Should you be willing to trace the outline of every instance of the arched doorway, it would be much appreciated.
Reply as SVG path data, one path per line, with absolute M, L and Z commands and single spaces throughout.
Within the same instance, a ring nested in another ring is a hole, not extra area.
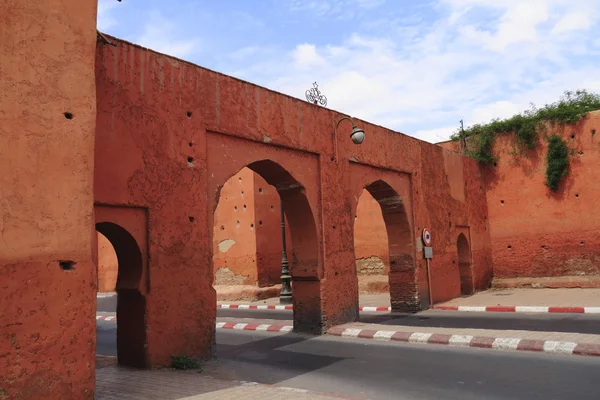
M 379 202 L 364 188 L 359 198 L 354 218 L 354 246 L 356 269 L 359 288 L 359 304 L 363 304 L 360 298 L 365 296 L 389 293 L 389 247 L 385 223 Z
M 471 260 L 471 252 L 469 243 L 465 235 L 462 233 L 458 236 L 457 243 L 458 262 L 461 288 L 461 295 L 469 295 L 473 294 L 473 282 Z
M 96 230 L 104 236 L 112 245 L 117 256 L 118 268 L 116 287 L 117 299 L 116 311 L 117 317 L 117 358 L 120 365 L 143 368 L 147 366 L 145 316 L 145 297 L 140 290 L 143 267 L 142 253 L 134 237 L 122 227 L 112 222 L 101 222 L 96 224 Z
M 390 300 L 392 311 L 399 312 L 418 312 L 420 308 L 414 256 L 414 249 L 410 223 L 402 198 L 391 186 L 382 180 L 378 180 L 365 187 L 369 194 L 376 200 L 380 207 L 387 235 L 389 267 L 388 277 L 390 296 Z
M 320 293 L 319 249 L 316 227 L 310 205 L 304 191 L 304 186 L 279 164 L 271 160 L 262 160 L 247 164 L 247 168 L 257 174 L 269 185 L 273 186 L 281 201 L 284 211 L 291 238 L 291 244 L 289 264 L 292 276 L 294 325 L 294 330 L 300 332 L 321 334 L 323 329 L 321 316 Z M 268 238 L 263 237 L 263 228 L 267 230 L 267 226 L 259 220 L 254 222 L 246 221 L 246 225 L 251 224 L 258 240 L 277 243 L 280 249 L 281 237 L 281 230 L 270 230 L 271 234 Z M 275 212 L 280 209 L 277 204 L 269 204 L 269 212 Z M 221 196 L 224 183 L 220 188 L 218 202 L 225 200 Z M 242 219 L 236 219 L 235 224 L 240 220 L 240 228 L 242 224 Z M 275 268 L 280 268 L 280 258 Z M 213 224 L 215 217 L 213 211 Z

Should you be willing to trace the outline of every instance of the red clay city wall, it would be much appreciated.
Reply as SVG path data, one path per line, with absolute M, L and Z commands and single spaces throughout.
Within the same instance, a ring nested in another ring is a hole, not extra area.
M 388 219 L 407 240 L 394 257 L 394 288 L 424 292 L 427 286 L 424 260 L 416 244 L 421 229 L 428 225 L 436 238 L 432 265 L 434 296 L 438 301 L 459 295 L 455 226 L 470 226 L 474 263 L 475 287 L 486 287 L 492 263 L 485 261 L 490 249 L 489 235 L 485 230 L 486 205 L 477 164 L 460 156 L 453 160 L 467 181 L 456 186 L 455 173 L 444 162 L 447 157 L 440 148 L 356 119 L 368 134 L 366 142 L 358 147 L 349 140 L 350 123 L 341 123 L 338 138 L 334 137 L 334 125 L 343 115 L 118 40 L 116 47 L 99 44 L 97 57 L 98 121 L 96 152 L 96 202 L 107 204 L 148 208 L 150 237 L 149 291 L 147 296 L 148 352 L 153 365 L 166 362 L 167 355 L 179 351 L 205 354 L 213 338 L 215 316 L 212 265 L 214 213 L 225 182 L 246 166 L 261 175 L 269 184 L 277 186 L 286 207 L 292 237 L 296 327 L 301 330 L 320 329 L 357 318 L 358 297 L 353 236 L 354 217 L 360 194 L 367 185 L 384 179 L 402 199 L 396 202 L 379 183 L 372 188 L 384 202 L 390 199 Z M 164 330 L 182 320 L 188 321 L 174 334 Z M 402 301 L 420 300 L 413 292 Z M 193 345 L 184 339 L 191 336 L 197 338 Z M 405 265 L 416 257 L 411 270 Z
M 0 198 L 2 243 L 0 247 L 0 379 L 0 399 L 92 399 L 94 391 L 95 357 L 95 314 L 96 275 L 91 242 L 96 239 L 93 229 L 93 154 L 96 107 L 94 69 L 96 34 L 96 1 L 79 2 L 75 5 L 59 0 L 3 1 L 0 6 L 0 111 Z
M 529 277 L 583 276 L 600 274 L 600 215 L 597 211 L 597 200 L 600 196 L 600 187 L 596 184 L 600 179 L 600 134 L 592 132 L 600 132 L 600 112 L 593 112 L 576 126 L 552 129 L 547 132 L 559 134 L 572 150 L 569 175 L 565 177 L 556 192 L 552 192 L 544 185 L 546 164 L 547 142 L 544 138 L 535 149 L 522 156 L 511 156 L 513 137 L 507 136 L 496 139 L 493 151 L 498 158 L 496 167 L 486 167 L 487 195 L 494 264 L 494 276 L 500 278 Z

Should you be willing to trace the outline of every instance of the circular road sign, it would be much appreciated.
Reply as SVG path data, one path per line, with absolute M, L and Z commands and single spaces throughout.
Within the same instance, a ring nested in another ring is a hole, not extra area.
M 422 232 L 422 236 L 424 243 L 426 246 L 430 246 L 432 240 L 431 233 L 428 228 L 424 228 Z

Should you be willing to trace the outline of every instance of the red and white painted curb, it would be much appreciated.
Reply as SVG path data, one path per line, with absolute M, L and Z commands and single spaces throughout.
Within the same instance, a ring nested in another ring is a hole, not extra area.
M 413 343 L 447 345 L 451 346 L 485 348 L 503 350 L 532 351 L 570 355 L 600 356 L 600 344 L 591 344 L 571 342 L 554 341 L 511 338 L 444 334 L 415 332 L 393 331 L 381 331 L 365 329 L 357 329 L 338 327 L 334 327 L 328 330 L 329 335 L 344 337 Z
M 242 304 L 218 304 L 216 308 L 223 309 L 235 309 L 268 310 L 293 310 L 293 305 L 264 305 Z M 392 307 L 378 307 L 364 306 L 360 306 L 358 311 L 371 312 L 390 312 Z
M 547 306 L 503 306 L 499 305 L 493 306 L 443 306 L 434 306 L 434 310 L 473 312 L 498 312 L 521 313 L 575 313 L 600 314 L 600 307 L 569 307 Z
M 116 316 L 98 315 L 96 315 L 96 320 L 114 321 L 116 321 Z
M 228 323 L 219 322 L 215 324 L 217 329 L 231 329 L 236 330 L 255 331 L 278 332 L 290 332 L 293 330 L 293 326 L 289 325 L 280 325 L 262 324 L 242 323 L 226 322 Z

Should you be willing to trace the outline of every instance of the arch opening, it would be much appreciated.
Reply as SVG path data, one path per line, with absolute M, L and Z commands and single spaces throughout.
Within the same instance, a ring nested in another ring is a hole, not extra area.
M 99 234 L 98 249 L 98 271 L 106 268 L 99 263 L 106 262 L 112 263 L 111 254 L 116 256 L 117 271 L 114 286 L 116 293 L 116 305 L 109 298 L 106 302 L 106 307 L 116 310 L 116 346 L 117 360 L 120 365 L 141 368 L 147 367 L 146 340 L 146 306 L 145 297 L 141 290 L 141 282 L 143 270 L 143 260 L 141 251 L 135 239 L 126 229 L 112 222 L 102 222 L 96 224 L 96 230 Z M 105 283 L 110 287 L 111 283 L 108 279 Z M 111 250 L 107 244 L 113 245 Z M 103 242 L 104 237 L 109 243 Z
M 261 160 L 249 164 L 227 180 L 220 190 L 213 218 L 213 271 L 215 275 L 214 284 L 252 285 L 261 289 L 257 292 L 264 298 L 279 296 L 281 280 L 282 253 L 281 204 L 285 214 L 287 256 L 292 279 L 294 331 L 322 334 L 320 294 L 319 247 L 316 227 L 309 201 L 305 195 L 303 185 L 279 164 L 270 160 Z M 219 298 L 224 299 L 216 288 Z
M 458 264 L 460 280 L 461 295 L 473 295 L 473 283 L 471 253 L 470 245 L 465 235 L 462 232 L 458 237 L 457 242 Z
M 387 245 L 389 265 L 386 269 L 388 273 L 388 281 L 391 307 L 394 312 L 416 312 L 420 310 L 420 306 L 414 254 L 414 250 L 411 227 L 404 203 L 400 195 L 388 184 L 381 179 L 366 186 L 365 190 L 379 203 L 387 237 Z

